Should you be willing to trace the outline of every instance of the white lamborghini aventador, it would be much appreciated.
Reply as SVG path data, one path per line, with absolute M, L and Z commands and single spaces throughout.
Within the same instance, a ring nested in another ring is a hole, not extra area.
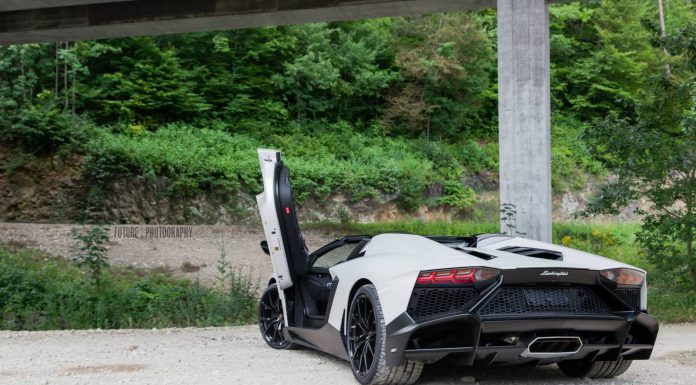
M 274 273 L 260 299 L 258 311 L 261 335 L 272 348 L 284 350 L 300 344 L 349 360 L 356 380 L 362 384 L 411 384 L 417 381 L 424 364 L 452 358 L 464 365 L 539 365 L 556 363 L 565 374 L 574 377 L 606 378 L 620 375 L 628 369 L 632 360 L 650 358 L 659 324 L 647 314 L 647 289 L 644 271 L 610 259 L 557 245 L 497 234 L 454 237 L 384 234 L 373 236 L 345 236 L 309 254 L 300 232 L 292 196 L 288 168 L 282 163 L 279 151 L 258 150 L 265 191 L 256 197 L 266 237 L 261 246 L 271 257 Z

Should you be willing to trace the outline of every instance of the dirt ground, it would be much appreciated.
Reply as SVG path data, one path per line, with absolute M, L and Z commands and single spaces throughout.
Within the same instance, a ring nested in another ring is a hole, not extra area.
M 237 226 L 165 226 L 171 229 L 182 229 L 181 233 L 168 234 L 159 230 L 160 226 L 121 225 L 109 227 L 110 238 L 109 251 L 110 262 L 115 265 L 130 265 L 150 269 L 167 269 L 178 275 L 208 283 L 214 282 L 217 262 L 224 250 L 225 258 L 235 270 L 262 284 L 266 283 L 271 274 L 271 265 L 270 258 L 260 250 L 259 242 L 264 238 L 261 227 Z M 0 242 L 15 242 L 53 254 L 69 257 L 74 243 L 71 236 L 71 230 L 75 225 L 61 224 L 10 223 L 0 222 Z M 311 229 L 302 231 L 311 252 L 341 235 L 324 231 Z M 135 228 L 139 237 L 131 237 Z
M 308 349 L 281 351 L 271 349 L 262 340 L 255 326 L 220 328 L 147 330 L 20 332 L 0 332 L 0 383 L 6 385 L 54 384 L 59 385 L 101 384 L 158 385 L 191 384 L 260 384 L 303 385 L 313 383 L 328 383 L 334 385 L 356 385 L 347 362 Z M 692 385 L 696 383 L 696 324 L 663 325 L 651 360 L 634 362 L 629 371 L 617 379 L 605 380 L 568 379 L 554 366 L 535 368 L 502 368 L 479 370 L 439 365 L 427 366 L 419 384 L 531 384 L 540 385 L 563 384 L 666 384 Z

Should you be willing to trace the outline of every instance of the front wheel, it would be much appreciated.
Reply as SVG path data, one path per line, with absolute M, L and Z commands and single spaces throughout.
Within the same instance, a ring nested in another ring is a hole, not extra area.
M 259 301 L 258 312 L 259 328 L 262 336 L 268 345 L 275 349 L 290 349 L 296 346 L 285 338 L 283 332 L 285 327 L 283 307 L 279 294 L 277 284 L 271 284 L 263 292 Z
M 577 378 L 590 378 L 594 379 L 603 378 L 614 378 L 626 372 L 630 366 L 632 362 L 631 360 L 624 360 L 621 356 L 615 361 L 604 361 L 582 362 L 564 361 L 557 363 L 563 373 L 570 377 Z
M 407 385 L 414 384 L 420 376 L 423 366 L 420 362 L 405 360 L 398 366 L 386 366 L 386 326 L 376 289 L 373 285 L 366 285 L 358 289 L 350 305 L 347 324 L 347 346 L 350 363 L 355 378 L 363 385 Z

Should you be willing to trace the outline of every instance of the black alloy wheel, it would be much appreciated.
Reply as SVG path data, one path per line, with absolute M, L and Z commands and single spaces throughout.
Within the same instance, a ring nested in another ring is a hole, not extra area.
M 265 289 L 260 299 L 258 308 L 259 328 L 262 335 L 267 344 L 273 348 L 278 349 L 286 349 L 291 347 L 292 343 L 286 340 L 283 331 L 285 325 L 282 304 L 276 284 L 272 284 Z
M 387 365 L 386 358 L 386 326 L 383 312 L 377 291 L 374 285 L 366 284 L 358 289 L 353 297 L 348 310 L 346 326 L 346 333 L 347 349 L 352 371 L 357 381 L 363 385 L 412 385 L 418 380 L 423 368 L 423 363 L 402 358 L 400 365 L 392 366 Z
M 359 375 L 363 376 L 367 374 L 372 366 L 375 358 L 376 338 L 376 318 L 373 306 L 366 294 L 361 293 L 354 299 L 355 303 L 351 308 L 350 318 L 351 320 L 348 341 L 349 356 L 352 362 L 353 367 Z

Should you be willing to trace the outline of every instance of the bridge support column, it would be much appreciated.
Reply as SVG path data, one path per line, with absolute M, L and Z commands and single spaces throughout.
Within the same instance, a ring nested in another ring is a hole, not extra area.
M 551 200 L 550 127 L 550 69 L 548 4 L 546 0 L 497 0 L 498 64 L 499 90 L 499 158 L 500 176 L 501 232 L 543 241 L 551 241 L 551 224 L 552 204 Z

